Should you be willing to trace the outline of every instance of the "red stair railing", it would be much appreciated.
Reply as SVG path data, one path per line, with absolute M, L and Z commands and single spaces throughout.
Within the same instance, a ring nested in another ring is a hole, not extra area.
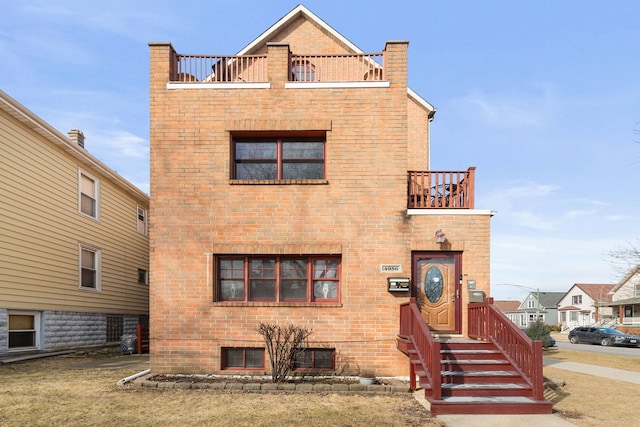
M 499 310 L 493 304 L 493 298 L 488 298 L 485 302 L 470 303 L 468 310 L 468 326 L 470 338 L 486 340 L 492 342 L 504 353 L 506 358 L 513 364 L 515 368 L 531 386 L 534 399 L 543 401 L 543 368 L 542 345 L 541 341 L 533 341 Z

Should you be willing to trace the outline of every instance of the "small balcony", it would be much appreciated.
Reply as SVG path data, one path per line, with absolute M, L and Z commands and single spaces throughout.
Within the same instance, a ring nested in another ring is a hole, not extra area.
M 219 56 L 180 54 L 174 53 L 171 65 L 170 81 L 184 83 L 265 83 L 270 80 L 268 55 Z M 385 81 L 384 53 L 340 54 L 306 55 L 296 55 L 289 53 L 287 76 L 289 82 L 321 82 L 326 83 L 341 82 Z
M 475 167 L 471 167 L 465 171 L 409 171 L 408 175 L 407 197 L 409 209 L 474 209 L 474 181 Z

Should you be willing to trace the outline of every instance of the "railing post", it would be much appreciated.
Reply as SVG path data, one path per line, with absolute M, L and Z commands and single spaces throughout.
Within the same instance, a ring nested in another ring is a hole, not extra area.
M 474 209 L 474 204 L 475 194 L 474 196 L 475 188 L 475 171 L 476 167 L 469 167 L 468 172 L 467 195 L 468 209 Z

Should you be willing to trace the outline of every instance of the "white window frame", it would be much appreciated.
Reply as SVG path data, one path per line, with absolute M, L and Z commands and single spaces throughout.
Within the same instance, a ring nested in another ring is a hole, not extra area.
M 531 299 L 527 301 L 527 308 L 536 308 L 536 301 Z
M 100 220 L 100 181 L 94 176 L 83 170 L 79 168 L 78 171 L 78 212 L 82 215 L 95 220 Z M 95 202 L 95 215 L 93 216 L 89 214 L 82 211 L 82 195 L 83 197 L 82 184 L 83 176 L 93 181 L 94 185 L 94 196 L 87 195 L 87 197 L 92 197 Z
M 7 322 L 7 348 L 9 352 L 25 351 L 36 350 L 40 348 L 40 312 L 28 311 L 19 311 L 9 310 L 7 314 L 8 314 Z M 13 348 L 9 347 L 9 336 L 11 332 L 28 331 L 26 330 L 17 330 L 13 331 L 9 330 L 9 321 L 11 315 L 26 315 L 34 317 L 34 327 L 33 332 L 35 333 L 34 340 L 34 347 L 15 347 Z
M 79 262 L 78 279 L 79 289 L 88 291 L 99 292 L 101 289 L 101 250 L 84 244 L 79 244 Z M 95 275 L 95 287 L 91 287 L 83 286 L 82 282 L 83 262 L 83 251 L 88 251 L 94 253 Z
M 143 235 L 147 235 L 148 231 L 148 219 L 147 210 L 144 208 L 138 205 L 136 211 L 137 231 Z M 142 212 L 142 219 L 140 219 L 141 215 L 141 214 Z

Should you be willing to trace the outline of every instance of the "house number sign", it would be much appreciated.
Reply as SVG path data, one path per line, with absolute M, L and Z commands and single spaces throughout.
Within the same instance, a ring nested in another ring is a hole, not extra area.
M 398 273 L 402 272 L 402 266 L 399 264 L 381 264 L 380 267 L 380 272 L 383 273 Z

